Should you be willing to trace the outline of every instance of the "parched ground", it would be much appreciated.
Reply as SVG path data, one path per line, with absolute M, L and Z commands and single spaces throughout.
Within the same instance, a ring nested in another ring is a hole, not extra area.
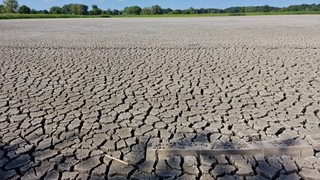
M 316 179 L 320 177 L 320 128 L 320 16 L 298 16 L 215 17 L 205 18 L 80 19 L 34 20 L 0 20 L 0 179 L 187 179 Z

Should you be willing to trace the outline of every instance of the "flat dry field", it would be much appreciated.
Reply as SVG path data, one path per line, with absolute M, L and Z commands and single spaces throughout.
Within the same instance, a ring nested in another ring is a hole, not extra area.
M 0 20 L 0 179 L 127 179 L 220 179 L 276 179 L 320 178 L 320 128 L 320 16 L 298 16 L 207 17 L 199 18 L 62 19 L 38 20 Z

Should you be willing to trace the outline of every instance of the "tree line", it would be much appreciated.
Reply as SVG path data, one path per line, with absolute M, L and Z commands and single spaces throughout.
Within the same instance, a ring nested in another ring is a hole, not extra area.
M 265 5 L 266 6 L 255 6 L 231 7 L 223 9 L 211 8 L 195 8 L 191 7 L 187 9 L 179 9 L 163 8 L 158 5 L 154 5 L 149 7 L 142 8 L 138 6 L 132 6 L 126 7 L 122 10 L 112 9 L 114 10 L 109 9 L 105 10 L 101 9 L 96 5 L 92 5 L 90 11 L 88 6 L 83 4 L 67 4 L 61 7 L 59 6 L 54 6 L 47 10 L 38 10 L 32 9 L 25 5 L 19 6 L 18 1 L 16 0 L 4 0 L 2 5 L 0 5 L 0 13 L 9 13 L 32 14 L 63 14 L 86 15 L 149 15 L 172 14 L 204 14 L 227 13 L 243 13 L 266 12 L 287 12 L 310 11 L 320 11 L 320 4 L 309 4 L 293 5 L 286 7 L 282 7 L 282 8 Z

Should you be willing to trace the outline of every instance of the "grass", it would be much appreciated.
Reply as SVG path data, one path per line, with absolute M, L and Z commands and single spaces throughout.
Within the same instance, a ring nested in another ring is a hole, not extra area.
M 150 17 L 192 17 L 207 17 L 226 16 L 250 16 L 269 15 L 299 15 L 303 14 L 307 15 L 314 14 L 320 14 L 320 11 L 303 11 L 299 12 L 262 12 L 244 13 L 221 13 L 203 14 L 171 14 L 153 15 L 114 15 L 110 17 L 119 18 L 126 18 L 131 17 L 136 18 L 143 17 L 141 18 Z
M 174 14 L 152 15 L 115 15 L 111 16 L 107 15 L 83 15 L 61 14 L 0 14 L 0 19 L 29 19 L 50 18 L 106 18 L 110 17 L 115 18 L 128 18 L 132 17 L 134 18 L 163 17 L 206 17 L 227 16 L 249 16 L 270 15 L 297 15 L 306 14 L 304 15 L 311 14 L 320 14 L 320 11 L 299 11 L 297 12 L 265 12 L 243 13 L 226 13 L 204 14 Z
M 63 14 L 0 14 L 0 19 L 31 19 L 48 18 L 106 18 L 111 16 L 105 15 L 81 15 Z
M 146 18 L 151 17 L 149 18 L 158 17 L 200 17 L 217 16 L 228 16 L 228 14 L 222 13 L 218 13 L 216 14 L 169 14 L 153 15 L 113 15 L 110 17 L 117 18 L 129 18 L 134 17 L 132 18 L 137 18 L 141 17 L 142 18 Z
M 283 12 L 261 12 L 245 13 L 239 13 L 242 14 L 250 16 L 251 14 L 251 16 L 258 15 L 301 15 L 306 14 L 304 15 L 320 14 L 320 11 L 290 11 L 286 12 L 287 11 Z

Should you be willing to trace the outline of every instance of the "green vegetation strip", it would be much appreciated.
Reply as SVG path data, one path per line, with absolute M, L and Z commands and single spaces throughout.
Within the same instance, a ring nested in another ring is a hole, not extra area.
M 141 18 L 148 17 L 152 17 L 150 18 L 157 17 L 206 17 L 225 16 L 250 16 L 269 15 L 313 15 L 320 14 L 320 11 L 304 11 L 299 12 L 295 11 L 296 12 L 263 12 L 245 13 L 220 13 L 202 14 L 170 14 L 152 15 L 112 15 L 109 17 L 120 18 L 126 18 L 131 17 L 136 18 L 143 17 Z
M 303 14 L 307 15 L 314 14 L 320 14 L 320 12 L 318 11 L 304 11 L 298 12 L 294 11 L 296 12 L 266 12 L 244 13 L 224 13 L 202 14 L 173 14 L 151 15 L 111 15 L 113 16 L 105 15 L 83 15 L 61 14 L 14 14 L 16 13 L 8 14 L 0 14 L 0 19 L 29 19 L 50 18 L 110 18 L 108 17 L 117 18 L 145 18 L 149 17 L 153 18 L 156 17 L 205 17 L 226 16 L 248 16 L 269 15 L 299 15 Z
M 17 14 L 11 13 L 13 14 L 0 14 L 0 19 L 31 19 L 48 18 L 106 18 L 111 16 L 105 15 L 81 15 L 63 14 Z

